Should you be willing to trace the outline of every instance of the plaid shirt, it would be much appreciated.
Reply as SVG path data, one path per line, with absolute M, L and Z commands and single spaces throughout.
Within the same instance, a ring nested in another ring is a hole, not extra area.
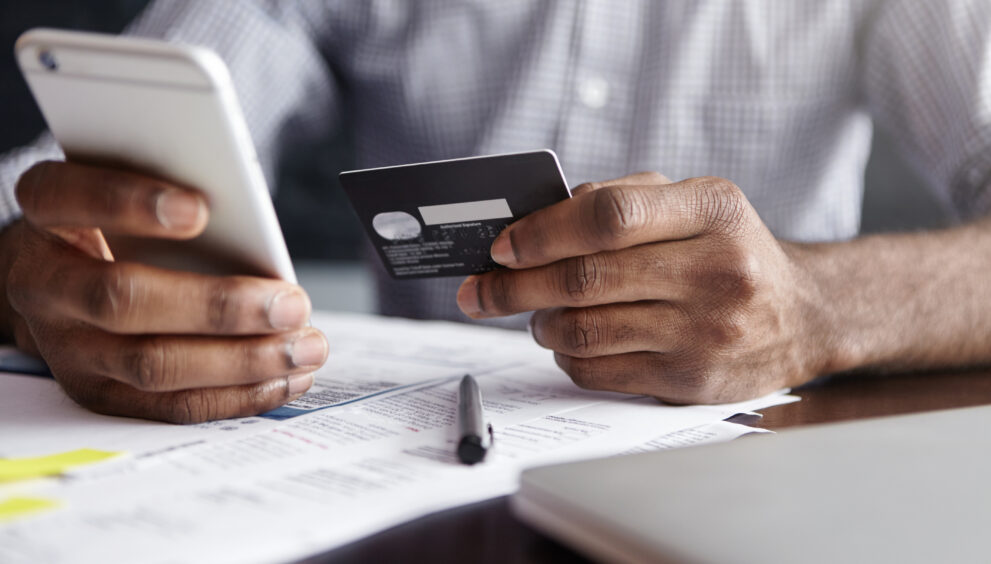
M 657 170 L 672 178 L 717 174 L 736 182 L 777 237 L 810 242 L 853 238 L 859 227 L 864 169 L 874 120 L 895 134 L 901 149 L 959 220 L 983 215 L 991 202 L 987 187 L 991 160 L 991 2 L 978 0 L 913 1 L 909 0 L 694 0 L 569 0 L 279 1 L 159 0 L 131 25 L 128 33 L 208 46 L 218 52 L 230 66 L 248 123 L 270 181 L 283 139 L 291 135 L 295 143 L 339 125 L 345 110 L 356 141 L 358 166 L 366 167 L 549 147 L 555 150 L 571 183 L 603 179 L 643 170 Z M 379 271 L 380 306 L 384 314 L 465 320 L 453 302 L 459 279 L 392 282 Z M 9 221 L 19 214 L 11 192 L 17 176 L 34 161 L 59 154 L 47 135 L 32 146 L 13 151 L 0 160 L 0 218 Z M 497 322 L 519 326 L 522 317 Z

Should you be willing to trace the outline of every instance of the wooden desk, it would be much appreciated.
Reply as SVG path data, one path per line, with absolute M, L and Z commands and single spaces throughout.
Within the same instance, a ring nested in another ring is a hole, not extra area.
M 509 511 L 508 498 L 504 497 L 443 512 L 402 525 L 312 559 L 307 562 L 392 562 L 405 561 L 428 562 L 586 562 L 580 555 L 517 522 Z M 766 409 L 760 426 L 776 430 L 794 426 L 991 403 L 991 370 L 958 373 L 879 376 L 835 377 L 821 380 L 794 391 L 803 398 L 801 402 Z

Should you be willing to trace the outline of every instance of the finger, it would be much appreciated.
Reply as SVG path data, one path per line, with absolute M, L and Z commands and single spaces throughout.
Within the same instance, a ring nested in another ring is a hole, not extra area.
M 629 353 L 591 358 L 581 358 L 555 353 L 555 360 L 559 367 L 566 372 L 575 384 L 584 389 L 617 392 L 652 396 L 662 401 L 677 404 L 699 404 L 725 402 L 736 398 L 723 399 L 708 390 L 703 378 L 692 374 L 669 370 L 667 354 L 644 352 Z
M 295 374 L 249 385 L 212 388 L 204 388 L 164 393 L 145 392 L 115 380 L 98 376 L 58 378 L 68 395 L 78 403 L 89 409 L 102 414 L 165 421 L 180 424 L 190 424 L 213 420 L 255 415 L 269 411 L 298 398 L 313 384 L 312 374 Z
M 320 331 L 310 328 L 295 332 L 269 336 L 232 338 L 161 336 L 120 336 L 93 330 L 78 329 L 71 339 L 71 349 L 63 351 L 57 356 L 48 355 L 53 372 L 72 373 L 81 366 L 90 367 L 89 372 L 119 381 L 136 389 L 148 392 L 162 392 L 201 388 L 247 385 L 293 374 L 313 372 L 325 362 L 329 349 L 326 339 Z
M 34 166 L 21 176 L 16 187 L 17 198 L 26 218 L 33 224 L 42 227 L 95 227 L 113 233 L 137 236 L 183 239 L 197 236 L 206 225 L 208 217 L 207 202 L 197 191 L 133 172 L 68 162 L 46 161 Z
M 582 183 L 571 190 L 572 197 L 603 188 L 618 186 L 643 186 L 667 184 L 672 183 L 666 176 L 653 171 L 635 173 L 618 178 L 602 181 Z M 503 264 L 507 264 L 495 257 L 498 255 L 507 255 L 511 253 L 512 249 L 508 239 L 497 238 L 493 244 L 492 253 L 495 260 Z
M 716 291 L 729 285 L 734 272 L 720 273 L 718 261 L 708 259 L 719 248 L 703 238 L 685 240 L 568 258 L 545 266 L 519 270 L 497 270 L 467 278 L 457 292 L 457 302 L 463 313 L 474 318 L 493 317 L 557 307 L 586 307 L 611 303 L 653 300 L 679 301 Z
M 632 185 L 638 186 L 661 184 L 669 184 L 672 182 L 667 177 L 657 172 L 650 171 L 648 172 L 639 172 L 615 179 L 596 182 L 586 182 L 572 189 L 572 195 L 575 196 L 587 192 L 597 190 L 604 187 Z
M 642 395 L 664 396 L 668 392 L 671 385 L 663 369 L 663 354 L 651 352 L 633 352 L 629 353 L 589 358 L 574 357 L 555 352 L 554 358 L 559 367 L 566 372 L 575 384 L 584 389 L 602 391 L 611 391 Z
M 604 390 L 651 396 L 668 403 L 677 404 L 708 404 L 734 402 L 767 394 L 781 387 L 781 383 L 773 379 L 762 381 L 755 377 L 707 367 L 696 360 L 697 353 L 690 356 L 680 353 L 635 352 L 590 358 L 581 358 L 555 353 L 555 361 L 579 387 L 591 390 Z
M 543 347 L 571 357 L 588 358 L 634 352 L 665 352 L 679 349 L 685 337 L 683 315 L 679 309 L 667 302 L 641 302 L 614 304 L 585 308 L 558 308 L 536 311 L 530 321 L 531 331 L 536 342 Z
M 31 313 L 52 317 L 77 319 L 115 333 L 152 333 L 234 335 L 273 333 L 305 326 L 310 316 L 311 304 L 306 292 L 299 286 L 278 280 L 241 276 L 221 277 L 166 270 L 136 263 L 108 262 L 91 259 L 51 238 L 37 238 L 25 243 L 24 254 L 15 265 L 8 282 L 8 296 L 13 307 L 24 315 Z
M 551 263 L 565 258 L 627 248 L 645 243 L 686 239 L 714 229 L 734 230 L 740 228 L 750 205 L 736 186 L 725 180 L 714 178 L 698 178 L 662 186 L 611 186 L 589 191 L 535 212 L 515 222 L 502 231 L 493 243 L 491 251 L 493 260 L 510 268 L 529 268 Z

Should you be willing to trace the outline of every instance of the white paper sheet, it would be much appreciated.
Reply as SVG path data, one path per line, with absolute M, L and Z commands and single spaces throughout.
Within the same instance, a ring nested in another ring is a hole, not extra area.
M 331 337 L 331 361 L 318 375 L 314 393 L 273 415 L 184 427 L 93 415 L 71 404 L 50 380 L 0 375 L 0 455 L 19 456 L 85 447 L 129 451 L 131 458 L 73 472 L 68 479 L 33 483 L 33 493 L 62 501 L 63 509 L 0 525 L 0 562 L 174 562 L 178 561 L 259 562 L 290 560 L 337 546 L 428 513 L 513 492 L 521 469 L 538 464 L 722 440 L 743 434 L 745 428 L 720 421 L 728 416 L 796 399 L 781 393 L 741 404 L 702 407 L 661 405 L 653 399 L 579 390 L 554 364 L 550 354 L 534 345 L 527 334 L 435 322 L 426 323 L 348 315 L 316 315 L 313 322 Z M 467 468 L 454 459 L 456 393 L 459 377 L 468 371 L 476 376 L 482 389 L 486 414 L 495 429 L 495 443 L 485 463 Z

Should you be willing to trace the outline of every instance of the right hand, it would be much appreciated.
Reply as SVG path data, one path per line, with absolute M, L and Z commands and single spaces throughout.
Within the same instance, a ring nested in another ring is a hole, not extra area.
M 313 384 L 312 372 L 324 363 L 329 350 L 325 336 L 308 325 L 310 301 L 302 287 L 279 280 L 244 276 L 221 277 L 166 270 L 136 263 L 115 262 L 102 233 L 169 239 L 189 239 L 201 233 L 208 221 L 207 201 L 199 192 L 131 172 L 64 162 L 42 162 L 20 177 L 16 194 L 25 216 L 0 234 L 0 260 L 6 268 L 7 325 L 20 349 L 42 356 L 67 394 L 80 404 L 99 413 L 190 423 L 262 413 L 299 397 Z

